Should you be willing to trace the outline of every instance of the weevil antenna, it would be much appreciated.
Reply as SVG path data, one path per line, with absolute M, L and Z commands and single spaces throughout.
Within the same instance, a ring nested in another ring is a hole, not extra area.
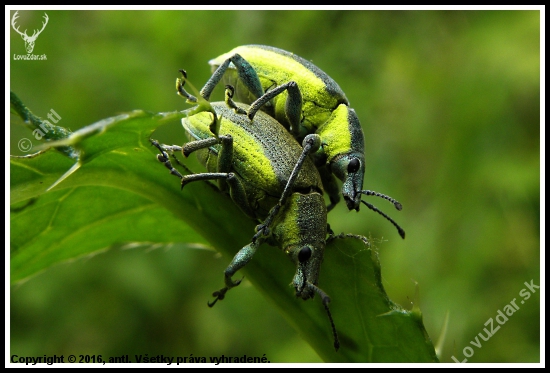
M 400 236 L 404 239 L 405 237 L 405 232 L 394 220 L 384 213 L 378 209 L 373 205 L 362 200 L 360 201 L 364 204 L 370 209 L 380 214 L 384 217 L 394 225 L 398 231 Z
M 363 191 L 359 191 L 359 193 L 369 196 L 375 196 L 380 197 L 387 200 L 393 204 L 396 208 L 398 211 L 402 210 L 402 205 L 396 200 L 391 197 L 388 196 L 374 191 L 366 190 L 361 190 Z
M 330 302 L 330 298 L 326 293 L 316 286 L 310 283 L 306 284 L 321 296 L 323 305 L 327 313 L 331 326 L 333 332 L 334 344 L 335 350 L 338 351 L 340 344 L 339 346 L 339 341 L 338 336 L 334 322 L 330 311 L 328 305 Z

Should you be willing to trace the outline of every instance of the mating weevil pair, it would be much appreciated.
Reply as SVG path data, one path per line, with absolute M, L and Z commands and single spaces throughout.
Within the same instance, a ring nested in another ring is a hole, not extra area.
M 225 272 L 225 287 L 214 293 L 215 299 L 210 306 L 223 299 L 227 291 L 241 282 L 230 278 L 251 259 L 260 243 L 264 241 L 279 247 L 293 259 L 298 267 L 293 282 L 297 295 L 305 300 L 313 297 L 315 292 L 320 294 L 332 325 L 335 349 L 339 344 L 328 306 L 330 299 L 317 285 L 327 231 L 327 213 L 340 199 L 335 176 L 343 181 L 342 193 L 348 208 L 358 210 L 361 202 L 390 221 L 404 239 L 404 231 L 389 217 L 372 205 L 361 200 L 361 194 L 374 195 L 390 200 L 399 211 L 402 205 L 391 198 L 376 192 L 362 190 L 364 170 L 364 149 L 362 129 L 355 113 L 341 89 L 330 77 L 308 61 L 283 50 L 262 46 L 242 46 L 209 62 L 217 69 L 196 98 L 183 89 L 184 81 L 178 79 L 178 93 L 199 106 L 188 111 L 188 117 L 181 120 L 191 141 L 183 147 L 156 145 L 160 151 L 159 160 L 182 180 L 182 186 L 191 181 L 204 180 L 219 180 L 220 189 L 228 191 L 236 204 L 248 215 L 261 221 L 251 243 L 239 251 Z M 171 166 L 167 151 L 181 150 L 186 157 L 195 150 L 210 173 L 183 176 Z M 225 103 L 208 103 L 209 95 L 224 76 L 227 82 L 237 87 L 237 99 L 252 106 L 233 102 L 234 87 L 227 86 Z M 323 186 L 327 191 L 331 202 L 327 209 L 322 196 Z M 293 138 L 303 143 L 302 150 Z
M 226 102 L 209 103 L 202 99 L 197 100 L 198 106 L 188 110 L 188 117 L 181 120 L 190 140 L 183 147 L 162 145 L 152 142 L 160 151 L 158 158 L 173 174 L 181 178 L 182 187 L 190 182 L 202 180 L 218 180 L 219 189 L 227 192 L 244 213 L 264 224 L 249 244 L 239 251 L 225 271 L 225 287 L 214 293 L 214 301 L 209 306 L 224 298 L 227 291 L 240 284 L 240 280 L 233 281 L 232 276 L 249 262 L 263 241 L 271 245 L 280 247 L 296 264 L 296 273 L 292 282 L 296 292 L 296 296 L 306 300 L 318 293 L 329 316 L 334 337 L 334 345 L 337 350 L 340 345 L 328 306 L 330 299 L 317 285 L 327 234 L 327 215 L 321 179 L 311 160 L 306 157 L 299 173 L 293 173 L 296 164 L 303 155 L 302 149 L 289 132 L 271 117 L 261 111 L 251 123 L 247 117 L 236 113 L 232 108 L 247 109 L 247 105 L 233 102 L 231 98 L 232 88 L 227 88 L 226 93 Z M 171 165 L 168 152 L 181 151 L 187 158 L 193 151 L 210 172 L 183 176 Z M 194 98 L 183 89 L 183 81 L 178 79 L 178 92 L 193 102 Z

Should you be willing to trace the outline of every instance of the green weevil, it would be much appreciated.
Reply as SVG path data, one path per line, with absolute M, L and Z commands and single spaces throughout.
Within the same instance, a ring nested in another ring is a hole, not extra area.
M 295 164 L 302 155 L 302 149 L 296 141 L 276 120 L 264 113 L 258 113 L 252 124 L 246 117 L 236 114 L 228 105 L 245 109 L 249 106 L 231 101 L 232 87 L 226 88 L 226 102 L 207 103 L 202 100 L 197 101 L 183 89 L 184 82 L 178 78 L 177 85 L 178 93 L 187 98 L 189 102 L 198 102 L 198 106 L 188 110 L 188 116 L 181 121 L 190 141 L 182 147 L 162 145 L 153 140 L 153 144 L 162 152 L 157 157 L 173 174 L 181 178 L 182 187 L 190 182 L 202 180 L 217 180 L 219 189 L 227 192 L 244 213 L 262 223 L 256 229 L 264 234 L 255 234 L 251 243 L 242 248 L 235 256 L 225 271 L 225 287 L 213 293 L 215 299 L 207 304 L 211 307 L 224 298 L 227 291 L 240 284 L 241 280 L 233 281 L 232 276 L 249 262 L 262 242 L 281 248 L 296 265 L 296 272 L 292 282 L 297 296 L 305 300 L 313 298 L 315 293 L 320 295 L 331 324 L 336 351 L 339 346 L 336 330 L 328 306 L 331 298 L 317 286 L 327 235 L 327 212 L 324 199 L 322 183 L 318 172 L 310 159 L 303 160 L 303 166 L 298 173 L 293 173 Z M 209 172 L 184 176 L 171 165 L 168 152 L 181 151 L 185 157 L 194 152 Z M 287 188 L 289 179 L 294 179 L 291 189 Z
M 209 61 L 214 73 L 201 90 L 199 95 L 208 100 L 214 88 L 223 78 L 225 83 L 235 87 L 235 101 L 251 104 L 247 110 L 235 109 L 253 119 L 260 109 L 266 112 L 287 128 L 299 142 L 321 144 L 303 150 L 310 154 L 320 172 L 325 189 L 330 198 L 329 211 L 340 201 L 340 193 L 335 178 L 342 180 L 342 194 L 348 209 L 359 211 L 360 203 L 381 214 L 396 227 L 401 237 L 405 236 L 404 230 L 385 214 L 371 204 L 361 200 L 361 195 L 372 195 L 381 197 L 393 203 L 397 210 L 402 210 L 402 205 L 391 197 L 369 190 L 362 190 L 365 169 L 364 152 L 364 136 L 358 117 L 350 105 L 346 95 L 334 80 L 311 62 L 284 50 L 264 45 L 245 45 L 236 48 Z

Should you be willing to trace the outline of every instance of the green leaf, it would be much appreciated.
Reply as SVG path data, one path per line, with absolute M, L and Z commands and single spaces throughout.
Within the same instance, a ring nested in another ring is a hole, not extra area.
M 208 183 L 193 183 L 180 190 L 180 184 L 156 158 L 157 150 L 150 145 L 150 136 L 159 125 L 170 120 L 180 120 L 186 112 L 159 114 L 135 111 L 98 122 L 45 144 L 54 147 L 26 157 L 12 157 L 10 161 L 10 188 L 11 210 L 10 219 L 11 283 L 22 281 L 55 264 L 115 247 L 150 246 L 180 244 L 196 247 L 212 246 L 226 257 L 228 263 L 236 252 L 250 241 L 256 223 L 244 215 L 230 199 Z M 253 259 L 243 270 L 244 274 L 283 314 L 326 362 L 436 362 L 437 358 L 431 341 L 424 328 L 420 310 L 406 311 L 389 300 L 381 283 L 381 271 L 377 253 L 363 236 L 340 235 L 329 240 L 318 284 L 331 296 L 330 308 L 340 341 L 340 349 L 337 353 L 333 347 L 333 335 L 329 320 L 319 297 L 306 302 L 296 298 L 289 284 L 294 274 L 293 264 L 278 250 L 263 244 Z M 238 287 L 229 291 L 228 296 L 238 297 Z M 223 276 L 220 272 L 220 288 L 223 284 Z

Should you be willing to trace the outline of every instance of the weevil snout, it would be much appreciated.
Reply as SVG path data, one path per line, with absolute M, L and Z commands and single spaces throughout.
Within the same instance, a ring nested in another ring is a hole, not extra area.
M 314 258 L 315 251 L 312 248 L 306 245 L 301 248 L 297 254 L 298 262 L 298 268 L 294 282 L 296 289 L 296 296 L 306 300 L 314 297 L 315 292 L 320 295 L 322 303 L 328 315 L 333 333 L 335 350 L 338 351 L 339 347 L 339 341 L 335 325 L 328 306 L 330 302 L 330 297 L 322 290 L 317 285 L 318 273 L 320 262 L 315 263 L 311 262 Z M 315 265 L 317 266 L 313 268 L 317 271 L 311 272 L 308 271 L 308 266 Z M 308 281 L 308 274 L 313 274 L 310 279 L 313 281 Z
M 312 298 L 315 293 L 314 288 L 310 285 L 317 285 L 322 256 L 323 248 L 314 248 L 308 245 L 304 245 L 297 253 L 297 270 L 293 282 L 293 284 L 296 290 L 296 296 L 305 300 Z
M 356 194 L 352 197 L 348 195 L 344 194 L 344 199 L 347 206 L 348 210 L 354 210 L 359 211 L 361 197 L 360 194 Z

